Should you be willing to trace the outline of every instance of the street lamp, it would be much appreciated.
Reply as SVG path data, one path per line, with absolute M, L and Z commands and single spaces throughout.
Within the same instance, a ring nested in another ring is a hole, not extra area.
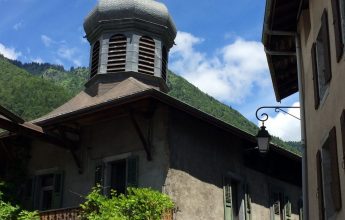
M 260 153 L 267 153 L 269 149 L 269 144 L 271 137 L 268 132 L 265 128 L 266 128 L 263 123 L 257 135 L 256 136 L 258 144 L 258 148 Z
M 264 106 L 259 108 L 258 108 L 256 112 L 256 118 L 263 123 L 262 124 L 262 125 L 256 136 L 258 144 L 257 150 L 258 149 L 260 153 L 267 153 L 269 149 L 269 145 L 270 143 L 271 137 L 267 130 L 265 129 L 264 122 L 268 120 L 268 114 L 264 113 L 261 114 L 261 117 L 258 116 L 259 109 L 260 110 L 264 108 L 274 108 L 276 113 L 281 111 L 299 120 L 301 120 L 299 118 L 281 109 L 284 108 L 299 108 L 301 107 L 297 107 L 293 106 L 294 107 L 288 106 Z

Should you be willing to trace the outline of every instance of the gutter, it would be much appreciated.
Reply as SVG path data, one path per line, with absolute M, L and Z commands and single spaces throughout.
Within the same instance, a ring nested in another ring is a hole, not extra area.
M 303 219 L 309 220 L 309 210 L 308 203 L 309 205 L 308 196 L 308 190 L 307 159 L 307 155 L 306 148 L 307 144 L 306 135 L 306 128 L 305 123 L 306 125 L 305 116 L 305 112 L 304 93 L 302 85 L 302 56 L 300 42 L 300 37 L 298 33 L 296 33 L 295 39 L 296 47 L 297 69 L 298 78 L 299 94 L 300 105 L 301 129 L 301 143 L 303 151 L 302 152 L 302 181 L 303 203 Z

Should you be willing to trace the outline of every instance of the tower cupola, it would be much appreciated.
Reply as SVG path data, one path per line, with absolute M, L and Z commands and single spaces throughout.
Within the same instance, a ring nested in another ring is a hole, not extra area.
M 86 37 L 91 46 L 90 61 L 90 80 L 86 83 L 86 87 L 93 87 L 93 91 L 102 85 L 108 85 L 102 88 L 109 87 L 109 85 L 116 83 L 129 77 L 133 77 L 162 91 L 167 91 L 167 74 L 168 54 L 171 47 L 173 46 L 176 35 L 176 27 L 165 5 L 154 0 L 100 0 L 98 4 L 89 14 L 85 19 L 84 24 L 84 29 L 86 33 Z

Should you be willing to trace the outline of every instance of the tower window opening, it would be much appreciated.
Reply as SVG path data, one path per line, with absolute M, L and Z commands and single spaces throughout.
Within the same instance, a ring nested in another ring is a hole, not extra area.
M 161 76 L 166 82 L 166 76 L 167 76 L 166 74 L 167 70 L 168 56 L 167 51 L 165 47 L 166 46 L 163 46 L 162 51 L 162 63 Z
M 100 43 L 98 40 L 94 45 L 92 50 L 92 54 L 91 69 L 91 77 L 92 77 L 97 73 L 99 65 L 99 59 L 100 47 Z
M 155 43 L 153 39 L 149 37 L 145 36 L 144 36 L 140 38 L 139 45 L 139 51 L 138 68 L 138 72 L 151 75 L 154 75 L 154 71 L 155 53 Z
M 122 35 L 113 35 L 109 40 L 108 60 L 107 67 L 107 72 L 111 73 L 125 71 L 126 59 L 126 54 L 127 40 L 126 36 Z

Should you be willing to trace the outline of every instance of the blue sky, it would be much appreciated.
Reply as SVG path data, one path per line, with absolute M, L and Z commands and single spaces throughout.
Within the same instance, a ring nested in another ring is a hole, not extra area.
M 169 68 L 181 75 L 204 91 L 236 109 L 256 124 L 255 111 L 261 105 L 277 105 L 275 99 L 265 56 L 261 42 L 261 37 L 265 0 L 219 0 L 215 1 L 205 0 L 162 0 L 167 6 L 177 26 L 178 34 L 175 41 L 177 45 L 171 50 Z M 46 62 L 60 64 L 68 68 L 72 66 L 88 66 L 89 58 L 89 44 L 84 38 L 83 19 L 92 8 L 97 4 L 97 0 L 0 0 L 0 52 L 9 58 L 16 59 L 26 62 Z M 285 139 L 298 140 L 299 129 L 297 120 L 270 112 L 272 116 L 267 125 L 270 132 Z M 299 96 L 295 95 L 283 101 L 281 105 L 292 105 L 298 101 Z

